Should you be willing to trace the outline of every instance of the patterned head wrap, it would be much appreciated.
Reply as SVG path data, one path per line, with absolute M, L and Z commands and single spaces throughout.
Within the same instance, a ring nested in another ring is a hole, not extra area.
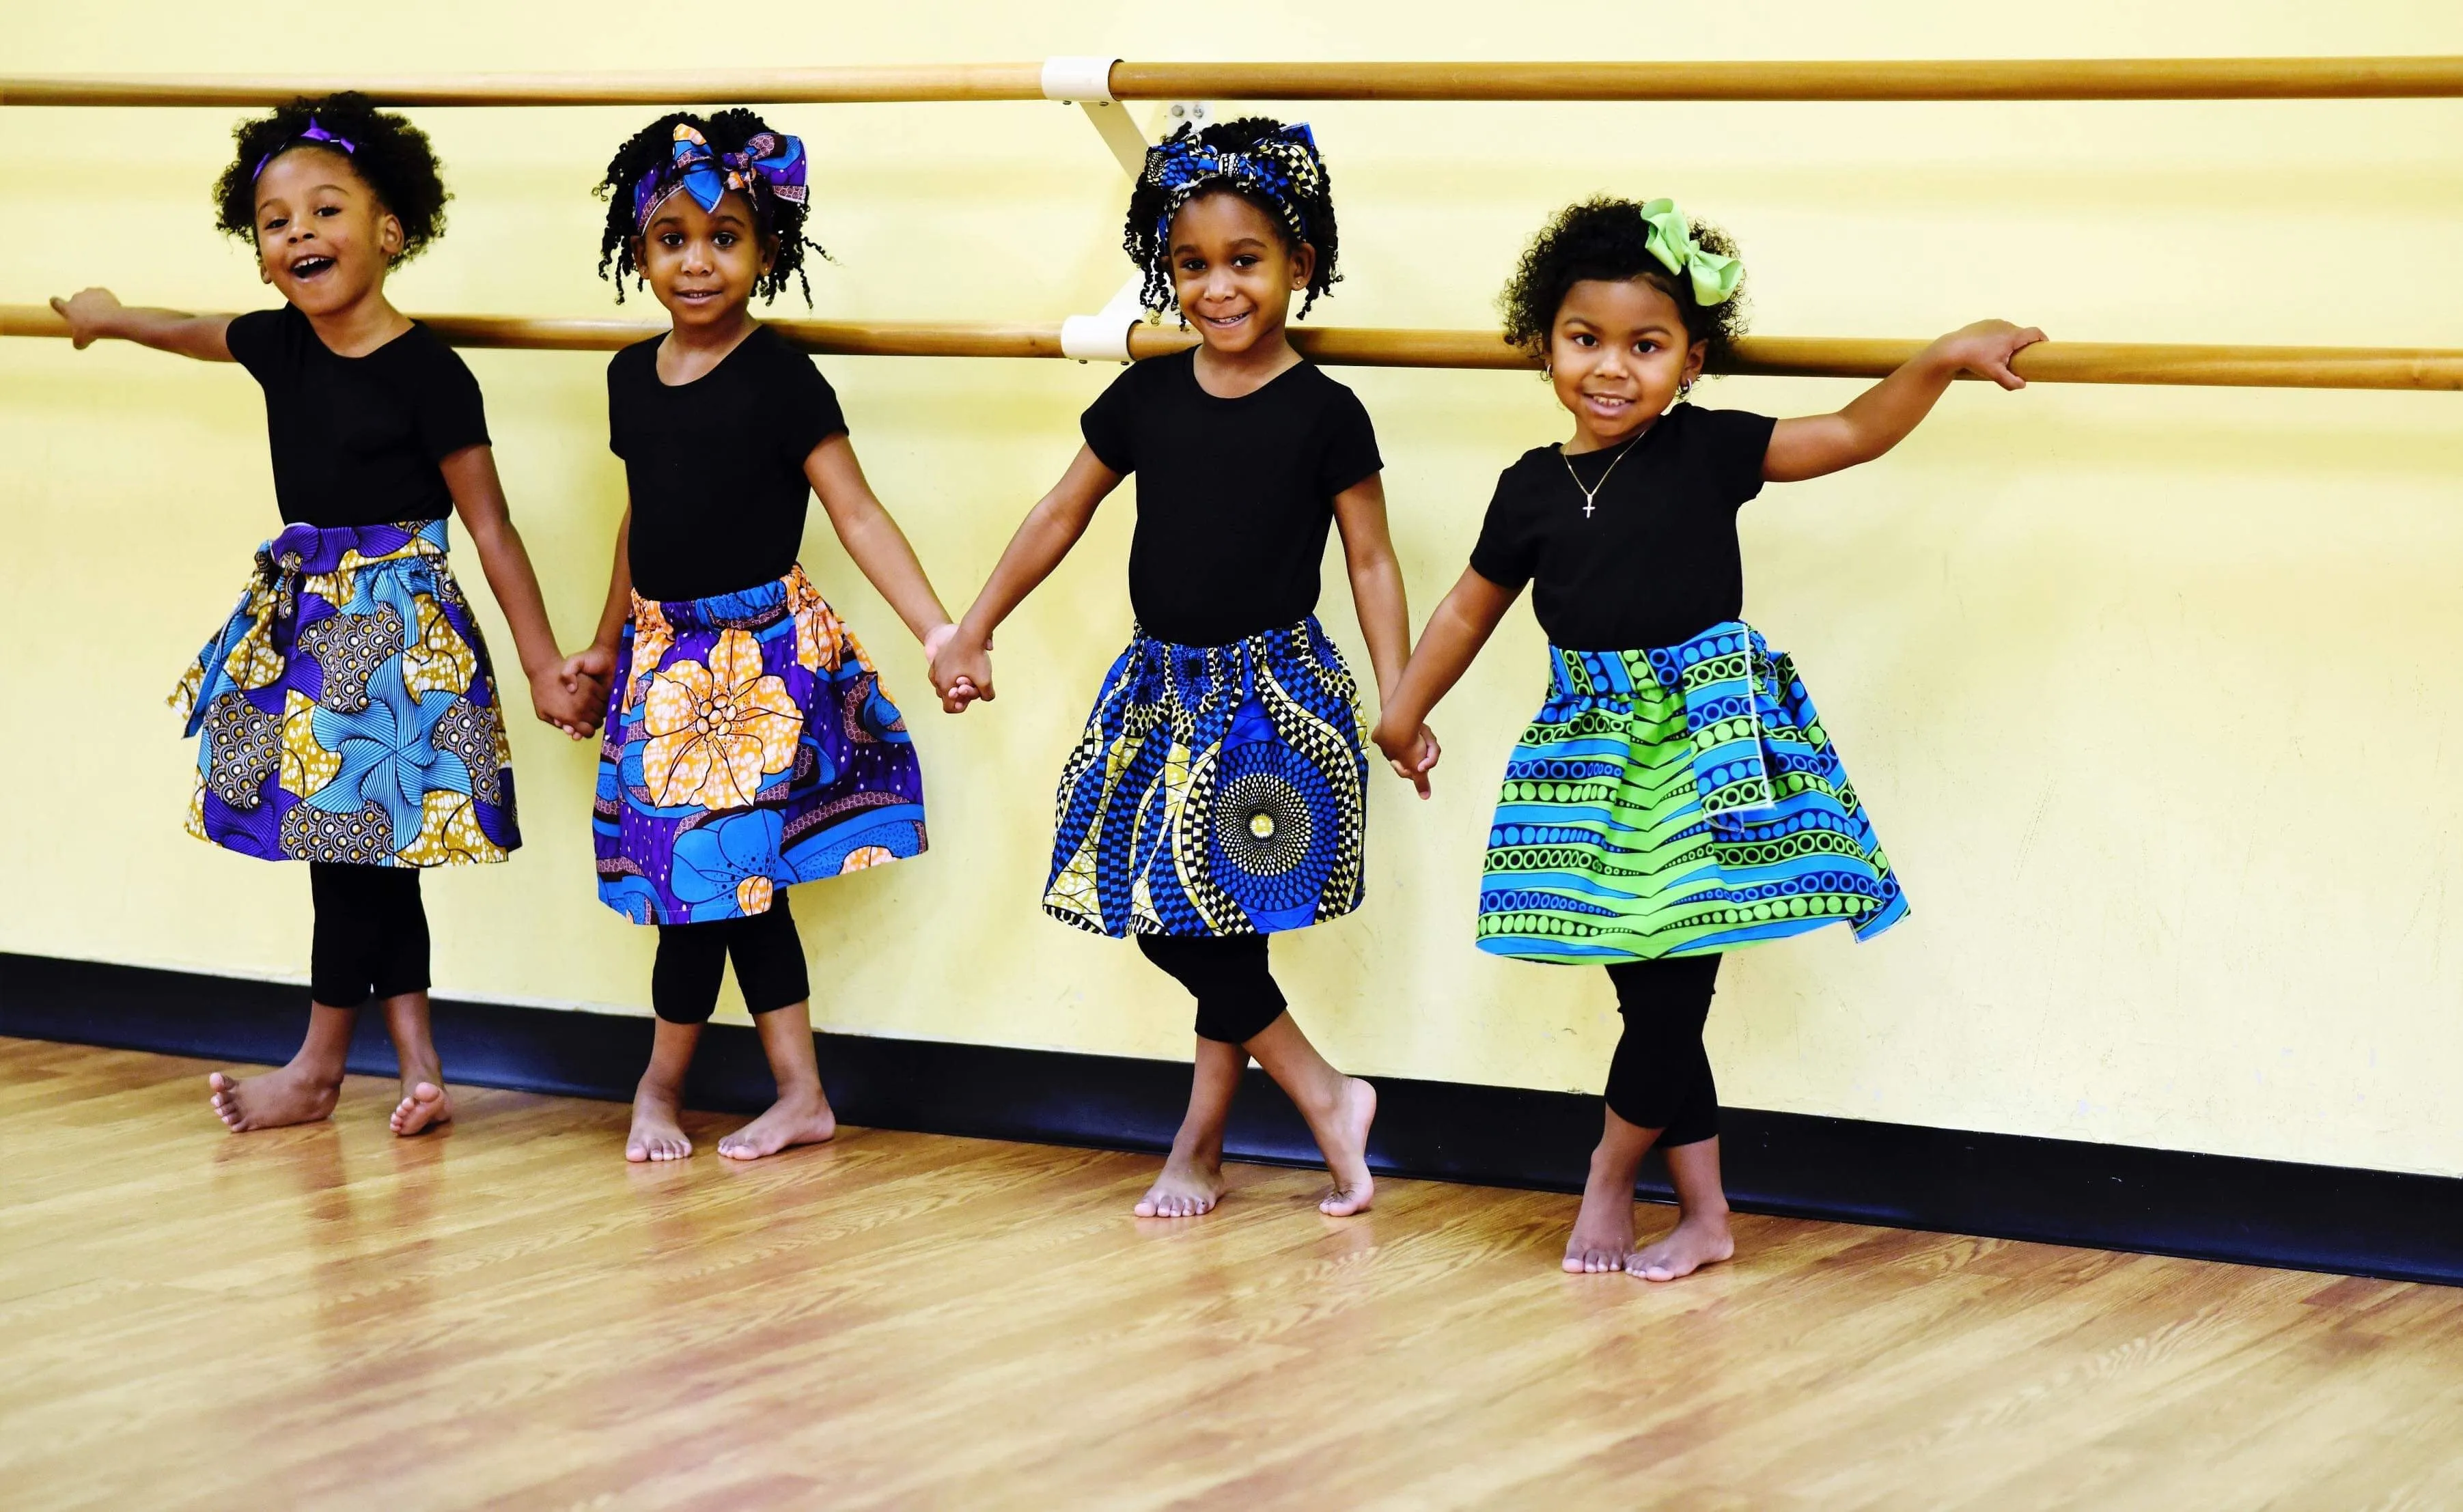
M 346 155 L 355 155 L 357 148 L 355 141 L 327 131 L 313 115 L 306 128 L 294 136 L 283 141 L 260 158 L 251 172 L 251 183 L 260 177 L 272 161 L 282 153 L 301 144 L 316 144 L 338 150 Z
M 688 123 L 674 126 L 672 160 L 643 175 L 633 187 L 635 230 L 645 230 L 659 207 L 679 191 L 687 192 L 706 212 L 714 211 L 725 194 L 731 190 L 745 193 L 765 224 L 769 217 L 768 198 L 800 205 L 806 201 L 806 160 L 800 138 L 763 132 L 750 139 L 739 152 L 715 153 L 700 132 Z
M 1326 193 L 1326 174 L 1309 125 L 1294 123 L 1242 150 L 1220 149 L 1199 140 L 1191 123 L 1185 123 L 1176 134 L 1146 151 L 1142 178 L 1165 194 L 1155 228 L 1157 245 L 1167 245 L 1171 219 L 1194 195 L 1210 186 L 1237 187 L 1256 192 L 1268 201 L 1297 243 L 1311 240 L 1305 205 Z
M 1304 123 L 1279 125 L 1242 146 L 1220 146 L 1202 140 L 1193 123 L 1186 123 L 1169 138 L 1147 149 L 1138 185 L 1134 191 L 1125 248 L 1144 271 L 1144 297 L 1148 309 L 1166 308 L 1172 298 L 1169 248 L 1171 221 L 1189 201 L 1211 188 L 1239 190 L 1266 205 L 1294 244 L 1307 243 L 1318 248 L 1322 278 L 1331 283 L 1334 242 L 1328 175 L 1310 127 Z

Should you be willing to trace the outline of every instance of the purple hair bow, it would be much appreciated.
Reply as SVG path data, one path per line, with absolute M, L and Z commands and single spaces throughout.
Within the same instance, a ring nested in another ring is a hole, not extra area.
M 270 162 L 283 152 L 303 143 L 315 143 L 334 148 L 347 155 L 356 155 L 356 143 L 350 140 L 328 132 L 313 115 L 308 125 L 303 131 L 280 143 L 272 150 L 261 157 L 251 173 L 251 182 L 260 177 Z
M 681 122 L 674 128 L 672 161 L 645 174 L 634 187 L 636 229 L 645 229 L 658 208 L 680 190 L 689 193 L 706 212 L 714 211 L 725 194 L 733 189 L 753 198 L 755 212 L 767 220 L 768 208 L 752 191 L 756 183 L 776 200 L 802 205 L 806 198 L 806 160 L 800 138 L 763 132 L 749 140 L 741 151 L 715 154 L 698 129 Z

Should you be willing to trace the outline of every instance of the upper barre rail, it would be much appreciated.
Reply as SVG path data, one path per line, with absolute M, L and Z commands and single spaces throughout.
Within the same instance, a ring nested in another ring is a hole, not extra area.
M 1108 83 L 1114 99 L 1428 100 L 2105 100 L 2463 97 L 2463 55 L 2395 56 L 1789 61 L 1114 62 Z M 1042 63 L 1023 62 L 756 70 L 363 76 L 0 75 L 0 106 L 263 106 L 347 88 L 402 106 L 509 106 L 929 102 L 1045 98 Z
M 2403 390 L 2463 390 L 2463 350 L 2062 342 L 2044 342 L 2020 352 L 2015 366 L 2022 378 L 2041 382 Z M 922 356 L 1063 357 L 1059 325 L 778 320 L 770 322 L 798 347 L 816 354 Z M 1489 331 L 1294 327 L 1291 338 L 1303 354 L 1322 363 L 1362 366 L 1531 370 L 1537 362 Z M 1742 339 L 1725 372 L 1767 376 L 1879 378 L 1924 348 L 1921 339 L 1760 336 Z M 601 318 L 542 318 L 444 314 L 420 317 L 450 344 L 478 348 L 609 351 L 660 333 L 658 324 Z M 66 337 L 67 323 L 46 306 L 0 305 L 0 336 Z M 1142 324 L 1131 331 L 1129 348 L 1136 358 L 1158 356 L 1195 344 L 1193 334 Z

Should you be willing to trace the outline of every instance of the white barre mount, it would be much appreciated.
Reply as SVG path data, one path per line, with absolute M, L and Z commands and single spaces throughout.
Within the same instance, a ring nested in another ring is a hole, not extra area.
M 1040 75 L 1041 93 L 1051 100 L 1078 104 L 1132 182 L 1142 175 L 1148 140 L 1110 91 L 1110 72 L 1119 59 L 1101 56 L 1062 55 L 1046 58 Z M 1067 316 L 1060 326 L 1060 343 L 1064 356 L 1081 361 L 1129 362 L 1128 333 L 1146 316 L 1141 294 L 1143 278 L 1134 275 L 1096 313 Z M 1166 116 L 1170 128 L 1188 121 L 1203 127 L 1210 120 L 1210 112 L 1203 101 L 1170 101 Z

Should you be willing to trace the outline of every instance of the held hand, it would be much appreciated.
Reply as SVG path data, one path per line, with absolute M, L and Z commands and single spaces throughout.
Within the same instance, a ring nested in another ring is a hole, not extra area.
M 922 645 L 927 663 L 927 674 L 932 680 L 937 695 L 942 698 L 945 712 L 960 713 L 977 696 L 971 678 L 960 677 L 946 688 L 936 668 L 942 655 L 958 632 L 956 622 L 945 622 L 923 637 Z
M 565 659 L 559 668 L 559 676 L 569 687 L 587 692 L 597 711 L 603 713 L 615 674 L 616 655 L 614 649 L 595 644 Z
M 1417 730 L 1411 753 L 1391 763 L 1397 774 L 1412 782 L 1420 798 L 1425 801 L 1431 797 L 1430 772 L 1441 758 L 1441 747 L 1432 731 L 1424 724 Z
M 1424 801 L 1431 796 L 1429 773 L 1441 759 L 1441 747 L 1432 731 L 1424 723 L 1406 735 L 1395 734 L 1382 722 L 1372 736 L 1397 775 L 1412 782 Z
M 67 298 L 53 296 L 50 301 L 51 307 L 69 323 L 74 349 L 83 350 L 95 340 L 113 334 L 113 321 L 122 307 L 115 295 L 107 289 L 90 288 Z
M 598 728 L 599 711 L 603 708 L 604 685 L 586 677 L 567 677 L 565 667 L 571 662 L 543 668 L 530 678 L 534 713 L 538 719 L 558 728 L 577 741 L 589 738 Z
M 586 717 L 586 733 L 595 733 L 606 718 L 616 663 L 615 649 L 594 645 L 566 659 L 559 669 L 560 679 L 578 701 Z
M 2027 380 L 2016 374 L 2011 364 L 2016 355 L 2026 347 L 2047 339 L 2040 328 L 2021 328 L 2003 320 L 1982 320 L 1937 339 L 1934 350 L 1960 369 L 1995 381 L 2006 390 L 2024 388 Z
M 961 713 L 976 700 L 991 701 L 995 697 L 988 645 L 971 649 L 946 639 L 931 661 L 931 677 L 936 692 L 941 697 L 945 712 Z

